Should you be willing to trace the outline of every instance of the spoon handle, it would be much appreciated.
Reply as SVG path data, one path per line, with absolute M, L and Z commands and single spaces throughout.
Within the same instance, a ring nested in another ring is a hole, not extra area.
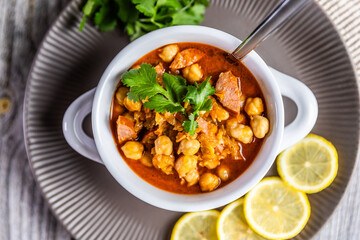
M 240 60 L 244 57 L 251 51 L 255 48 L 263 41 L 272 33 L 280 27 L 299 11 L 308 4 L 312 0 L 283 0 L 261 23 L 233 52 L 232 54 L 236 59 Z

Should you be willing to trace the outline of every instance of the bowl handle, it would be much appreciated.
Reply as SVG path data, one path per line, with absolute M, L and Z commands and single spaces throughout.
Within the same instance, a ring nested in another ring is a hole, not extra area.
M 298 80 L 294 78 L 284 74 L 274 69 L 270 68 L 270 69 L 279 85 L 280 91 L 282 95 L 287 97 L 294 101 L 297 106 L 297 115 L 293 122 L 284 127 L 284 133 L 282 141 L 279 149 L 279 153 L 289 147 L 296 143 L 305 137 L 312 129 L 315 124 L 318 114 L 318 106 L 317 101 L 314 95 L 310 89 L 304 84 Z
M 76 151 L 87 158 L 97 162 L 103 164 L 96 147 L 94 139 L 90 137 L 84 132 L 83 127 L 83 122 L 86 116 L 90 115 L 92 108 L 93 100 L 96 88 L 90 90 L 79 97 L 69 106 L 64 115 L 62 124 L 64 137 L 70 146 Z
M 295 120 L 285 127 L 283 138 L 279 151 L 280 152 L 304 138 L 312 129 L 316 121 L 318 114 L 318 106 L 315 96 L 307 86 L 298 80 L 282 73 L 274 69 L 270 68 L 271 71 L 278 83 L 282 95 L 288 97 L 294 101 L 297 106 L 298 111 Z M 94 139 L 90 138 L 84 131 L 82 125 L 85 118 L 92 110 L 92 104 L 96 88 L 94 88 L 79 97 L 69 106 L 64 115 L 63 122 L 63 132 L 66 140 L 73 149 L 82 155 L 92 160 L 102 164 L 103 163 L 97 151 Z

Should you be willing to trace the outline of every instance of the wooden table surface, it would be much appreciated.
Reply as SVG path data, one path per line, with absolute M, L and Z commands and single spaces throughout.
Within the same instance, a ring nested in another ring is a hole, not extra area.
M 55 240 L 71 239 L 70 235 L 56 219 L 51 212 L 43 199 L 34 179 L 29 166 L 24 144 L 22 122 L 23 100 L 27 77 L 33 58 L 40 43 L 45 34 L 60 12 L 70 0 L 0 0 L 0 149 L 0 240 L 25 240 L 29 239 L 40 240 L 57 239 Z M 357 166 L 344 196 L 331 218 L 314 238 L 330 240 L 337 239 L 345 240 L 360 239 L 360 165 L 358 160 Z M 360 71 L 360 0 L 316 0 L 326 11 L 335 24 L 342 36 L 352 56 L 359 75 Z

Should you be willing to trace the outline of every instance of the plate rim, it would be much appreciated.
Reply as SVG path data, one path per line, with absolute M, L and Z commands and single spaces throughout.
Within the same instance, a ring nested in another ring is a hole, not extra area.
M 33 164 L 30 153 L 30 144 L 27 137 L 28 128 L 27 127 L 27 119 L 26 117 L 28 113 L 28 100 L 30 93 L 30 83 L 32 80 L 32 74 L 34 70 L 36 62 L 39 58 L 40 52 L 43 48 L 47 39 L 53 30 L 54 27 L 65 14 L 65 13 L 69 12 L 70 7 L 75 3 L 79 2 L 80 5 L 83 0 L 70 0 L 66 5 L 60 12 L 53 22 L 52 22 L 43 38 L 40 43 L 33 58 L 29 72 L 26 79 L 26 84 L 23 103 L 22 123 L 24 140 L 26 153 L 29 165 L 37 187 L 41 195 L 46 203 L 47 207 L 51 212 L 56 219 L 72 238 L 77 239 L 70 229 L 69 229 L 67 224 L 64 224 L 60 217 L 56 212 L 45 193 L 40 185 L 39 176 L 35 172 Z
M 36 62 L 38 61 L 40 53 L 43 48 L 45 43 L 55 26 L 66 13 L 70 13 L 71 6 L 75 4 L 78 8 L 83 4 L 84 0 L 70 0 L 58 15 L 48 28 L 39 45 L 34 56 L 26 79 L 26 85 L 24 95 L 22 118 L 23 134 L 26 153 L 31 171 L 37 186 L 48 208 L 56 219 L 72 238 L 76 239 L 75 235 L 73 234 L 68 225 L 64 223 L 56 212 L 40 185 L 39 176 L 35 173 L 33 164 L 30 153 L 30 145 L 27 134 L 28 134 L 27 119 L 26 117 L 28 113 L 28 100 L 30 93 L 30 87 L 32 79 L 32 74 L 34 70 Z M 358 99 L 360 99 L 360 73 L 358 73 L 354 60 L 351 55 L 349 49 L 343 36 L 322 5 L 316 1 L 312 0 L 312 4 L 316 4 L 331 25 L 332 29 L 336 32 L 336 36 L 339 38 L 346 53 L 346 57 L 350 63 L 353 76 L 356 82 Z M 335 211 L 343 204 L 344 196 L 348 191 L 349 186 L 353 179 L 355 170 L 360 163 L 360 136 L 356 148 L 356 159 L 348 181 L 347 182 L 343 192 L 340 197 L 338 202 L 333 210 L 319 228 L 316 229 L 312 238 L 313 239 L 325 226 L 334 215 Z M 360 120 L 358 123 L 358 129 L 360 129 Z M 76 10 L 81 14 L 79 9 Z M 360 111 L 358 116 L 360 119 Z
M 350 51 L 347 45 L 345 40 L 337 26 L 332 20 L 325 9 L 324 8 L 320 3 L 315 0 L 312 0 L 313 3 L 316 4 L 318 8 L 322 11 L 334 30 L 335 30 L 336 34 L 339 38 L 345 50 L 347 58 L 350 63 L 352 71 L 353 74 L 356 82 L 357 90 L 359 100 L 360 102 L 360 72 L 357 71 L 355 63 L 353 58 L 350 53 Z M 333 210 L 321 226 L 321 227 L 317 229 L 313 237 L 317 235 L 325 226 L 334 215 L 335 211 L 340 208 L 340 205 L 342 205 L 344 201 L 344 197 L 345 195 L 348 191 L 350 183 L 353 181 L 354 177 L 354 172 L 360 164 L 360 138 L 359 136 L 358 141 L 356 148 L 356 157 L 353 169 L 351 170 L 351 174 L 343 192 L 340 197 L 338 202 Z M 358 121 L 358 129 L 360 129 L 360 121 Z M 360 119 L 360 110 L 358 116 Z

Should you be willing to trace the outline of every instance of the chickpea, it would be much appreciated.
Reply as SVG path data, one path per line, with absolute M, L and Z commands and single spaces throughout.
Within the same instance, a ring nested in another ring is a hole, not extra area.
M 211 98 L 212 102 L 212 108 L 209 113 L 211 117 L 214 122 L 218 121 L 220 122 L 229 119 L 229 112 L 223 108 L 221 104 L 220 104 L 213 98 Z
M 204 115 L 209 115 L 207 113 L 209 112 L 206 111 L 199 111 L 199 116 L 201 117 L 205 117 L 203 116 L 207 117 Z
M 235 128 L 240 124 L 245 124 L 246 122 L 246 118 L 244 114 L 239 114 L 234 118 L 228 119 L 226 122 L 226 128 L 229 133 L 230 133 L 231 129 Z
M 153 166 L 152 163 L 152 156 L 150 152 L 145 152 L 141 158 L 140 157 L 140 162 L 144 165 L 148 167 L 152 167 Z
M 155 66 L 155 69 L 157 74 L 162 76 L 162 75 L 165 71 L 165 69 L 162 63 L 161 62 L 159 63 Z
M 173 144 L 170 138 L 164 135 L 163 136 L 159 136 L 155 141 L 155 152 L 156 154 L 171 155 L 171 154 L 173 150 Z
M 190 172 L 197 169 L 197 156 L 193 155 L 191 156 L 182 156 L 179 158 L 177 160 L 175 164 L 175 169 L 178 173 L 180 178 L 182 178 L 184 177 Z
M 220 159 L 214 154 L 212 155 L 206 155 L 207 159 L 202 161 L 200 165 L 209 169 L 215 169 L 220 163 Z M 204 155 L 203 156 L 204 158 Z M 210 157 L 212 158 L 209 158 Z
M 123 106 L 124 104 L 124 100 L 127 95 L 128 91 L 129 91 L 128 88 L 124 87 L 120 87 L 120 89 L 119 87 L 115 95 L 116 99 L 119 104 L 119 105 Z
M 180 143 L 178 150 L 178 154 L 182 153 L 181 152 L 185 155 L 193 155 L 197 153 L 200 147 L 200 142 L 197 140 L 183 139 Z
M 143 143 L 142 145 L 141 143 L 134 141 L 127 141 L 121 148 L 121 149 L 126 157 L 132 159 L 136 160 L 141 159 L 144 149 Z
M 220 178 L 215 175 L 211 173 L 206 173 L 202 175 L 201 176 L 199 182 L 200 187 L 202 191 L 212 191 L 218 187 L 220 183 Z
M 130 111 L 132 112 L 136 111 L 140 111 L 142 106 L 142 103 L 140 101 L 134 102 L 127 97 L 125 97 L 123 103 L 126 108 Z
M 226 128 L 230 133 L 230 130 L 236 127 L 239 123 L 236 118 L 232 118 L 226 121 Z
M 238 122 L 242 124 L 246 124 L 246 116 L 243 114 L 239 114 L 235 117 Z
M 118 114 L 122 114 L 126 111 L 125 107 L 118 105 L 114 105 L 113 108 L 114 113 Z
M 264 108 L 263 103 L 261 98 L 257 97 L 255 98 L 248 98 L 246 101 L 245 108 L 245 112 L 250 116 L 256 115 L 260 115 L 264 110 Z
M 229 114 L 228 111 L 227 111 L 222 107 L 219 105 L 216 114 L 217 112 L 217 120 L 221 122 L 222 121 L 226 120 L 229 118 Z
M 134 66 L 130 69 L 138 69 L 142 67 L 138 64 Z
M 157 168 L 161 170 L 166 174 L 168 175 L 173 174 L 173 170 L 174 162 L 175 159 L 173 155 L 169 155 L 155 154 L 153 158 L 152 159 L 152 164 Z
M 187 186 L 189 187 L 195 184 L 199 181 L 200 175 L 199 177 L 199 172 L 196 170 L 194 170 L 190 172 L 185 176 L 185 180 L 188 182 Z
M 165 62 L 171 62 L 174 58 L 178 52 L 179 50 L 179 49 L 178 45 L 172 44 L 173 45 L 164 46 L 166 47 L 162 48 L 160 54 L 159 52 L 159 57 Z
M 223 165 L 220 165 L 217 169 L 217 173 L 221 180 L 225 181 L 229 179 L 229 177 L 230 171 L 228 167 Z
M 156 79 L 158 83 L 162 86 L 164 86 L 163 83 L 163 77 L 162 79 L 163 74 L 165 71 L 165 69 L 162 63 L 161 62 L 159 63 L 155 66 L 155 68 L 157 75 Z
M 260 116 L 254 115 L 256 116 L 252 116 L 252 118 L 250 122 L 254 135 L 258 138 L 264 138 L 264 136 L 268 133 L 269 129 L 269 121 L 266 117 Z
M 190 66 L 184 68 L 182 72 L 184 77 L 191 82 L 196 82 L 202 79 L 203 73 L 199 65 L 197 63 Z
M 241 142 L 246 144 L 252 142 L 253 138 L 253 133 L 250 127 L 242 124 L 240 124 L 236 127 L 231 129 L 229 134 L 237 140 Z

